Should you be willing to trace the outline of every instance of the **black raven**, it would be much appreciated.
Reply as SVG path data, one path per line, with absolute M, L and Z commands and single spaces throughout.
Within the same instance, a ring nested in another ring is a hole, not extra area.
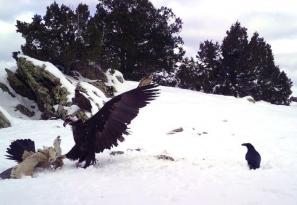
M 246 146 L 247 148 L 247 152 L 245 158 L 247 160 L 249 168 L 252 169 L 256 169 L 260 167 L 261 160 L 261 156 L 260 155 L 256 150 L 252 144 L 248 143 L 243 143 L 242 146 Z
M 84 122 L 71 116 L 67 116 L 63 125 L 71 124 L 75 144 L 69 152 L 64 156 L 67 158 L 73 160 L 78 160 L 78 163 L 85 162 L 83 167 L 86 168 L 91 165 L 96 163 L 95 153 L 99 153 L 106 149 L 109 149 L 114 146 L 118 146 L 118 141 L 124 141 L 123 134 L 128 134 L 127 129 L 128 124 L 138 115 L 139 109 L 146 106 L 151 101 L 157 97 L 159 93 L 158 85 L 154 84 L 136 88 L 121 94 L 113 98 L 109 101 L 93 116 Z

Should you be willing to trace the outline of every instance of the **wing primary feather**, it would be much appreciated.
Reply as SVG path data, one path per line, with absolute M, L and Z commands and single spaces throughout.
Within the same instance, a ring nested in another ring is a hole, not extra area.
M 8 157 L 7 158 L 7 159 L 14 160 L 18 162 L 20 162 L 23 160 L 22 158 L 24 151 L 33 152 L 35 152 L 35 142 L 30 139 L 18 139 L 14 141 L 13 141 L 7 149 L 6 153 L 8 154 L 4 156 Z

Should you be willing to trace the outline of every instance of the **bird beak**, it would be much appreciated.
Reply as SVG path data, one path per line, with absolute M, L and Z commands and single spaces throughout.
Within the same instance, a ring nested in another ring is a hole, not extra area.
M 68 123 L 69 125 L 69 121 L 64 121 L 63 125 L 65 128 Z

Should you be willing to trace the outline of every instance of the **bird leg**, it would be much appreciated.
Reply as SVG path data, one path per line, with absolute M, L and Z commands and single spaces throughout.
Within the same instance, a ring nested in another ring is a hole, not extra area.
M 83 168 L 87 168 L 88 166 L 96 164 L 95 153 L 96 152 L 90 152 L 86 155 L 85 160 L 85 166 L 84 164 Z

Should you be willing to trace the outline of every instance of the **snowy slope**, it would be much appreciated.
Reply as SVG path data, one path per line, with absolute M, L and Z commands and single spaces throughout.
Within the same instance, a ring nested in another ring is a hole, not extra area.
M 38 204 L 117 204 L 137 205 L 142 204 L 177 204 L 181 205 L 202 204 L 246 204 L 293 205 L 297 204 L 297 125 L 297 105 L 287 106 L 277 106 L 262 102 L 252 103 L 244 99 L 205 94 L 198 92 L 173 88 L 162 87 L 160 97 L 142 110 L 130 126 L 132 133 L 127 139 L 112 151 L 125 151 L 123 155 L 110 156 L 111 149 L 97 155 L 97 164 L 86 169 L 76 168 L 75 163 L 65 159 L 65 166 L 59 170 L 41 170 L 36 173 L 34 178 L 28 177 L 18 180 L 0 180 L 0 195 L 1 205 Z M 13 139 L 22 138 L 32 138 L 38 147 L 51 144 L 57 135 L 62 136 L 62 148 L 65 153 L 73 144 L 70 127 L 64 128 L 60 120 L 47 121 L 24 119 L 19 119 L 12 116 L 13 122 L 13 127 L 0 130 L 0 173 L 15 163 L 4 158 L 6 148 Z M 262 155 L 262 168 L 252 171 L 248 169 L 245 159 L 246 148 L 240 145 L 245 142 L 251 142 Z M 133 82 L 127 82 L 118 90 L 121 92 L 138 86 Z M 165 154 L 173 157 L 175 161 L 158 160 L 155 156 L 159 154 Z M 166 134 L 171 130 L 182 126 L 185 131 L 170 135 Z M 138 147 L 142 151 L 135 151 Z

